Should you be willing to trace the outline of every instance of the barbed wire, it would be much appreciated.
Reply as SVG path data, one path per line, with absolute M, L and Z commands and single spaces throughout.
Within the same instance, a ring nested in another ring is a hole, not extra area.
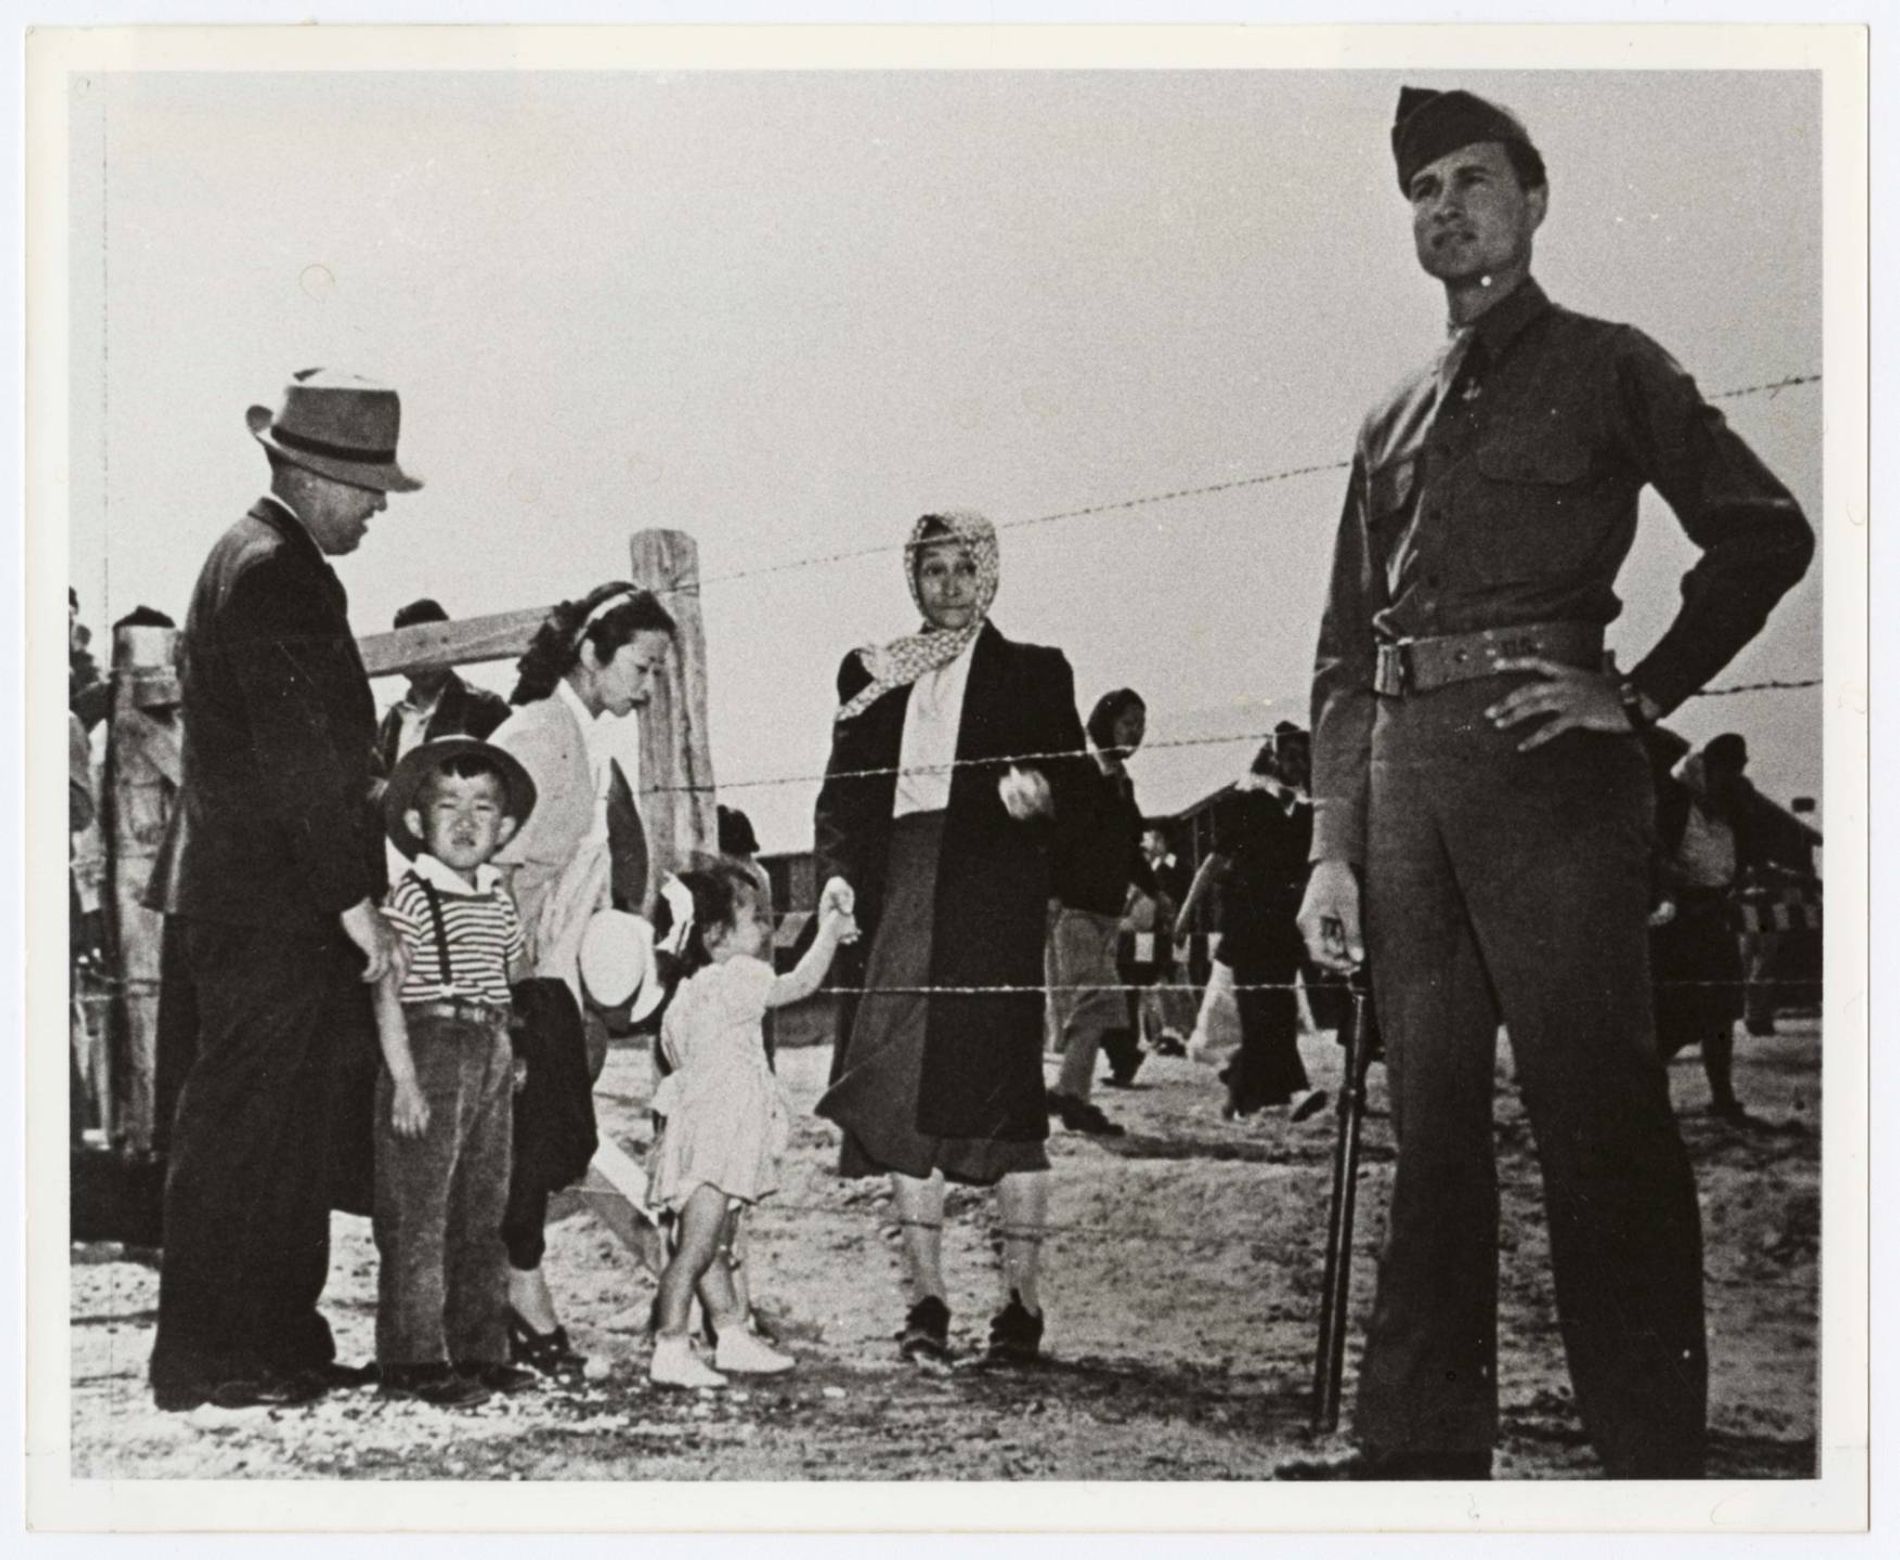
M 1215 495 L 1350 469 L 1350 459 L 1293 465 L 1269 472 L 997 522 L 997 531 L 1021 529 Z M 713 586 L 905 551 L 909 542 L 886 542 L 845 549 L 727 572 L 668 589 L 666 594 L 694 594 Z M 1787 375 L 1779 379 L 1726 389 L 1704 397 L 1708 402 L 1732 400 L 1760 394 L 1776 395 L 1787 389 L 1821 382 L 1821 373 Z
M 981 758 L 959 759 L 927 765 L 898 765 L 827 772 L 809 772 L 720 782 L 654 786 L 646 789 L 656 793 L 692 794 L 894 776 L 949 773 L 961 768 L 1071 761 L 1092 756 L 1085 748 L 1021 753 Z M 1143 742 L 1141 752 L 1248 743 L 1262 743 L 1277 734 L 1271 731 L 1252 731 L 1214 736 L 1159 739 Z M 1773 679 L 1700 690 L 1691 698 L 1715 698 L 1760 692 L 1808 689 L 1823 685 L 1820 678 Z
M 1078 994 L 1205 993 L 1209 982 L 1122 982 L 1111 983 L 954 985 L 827 986 L 822 993 L 834 997 L 900 996 L 1063 995 Z M 1299 982 L 1245 982 L 1221 983 L 1223 992 L 1305 992 L 1309 996 L 1345 993 L 1343 986 L 1328 982 L 1316 986 Z M 70 1000 L 73 1005 L 105 1005 L 139 993 L 132 984 L 114 977 L 94 977 L 94 983 L 103 989 L 71 992 Z M 1656 988 L 1744 988 L 1760 983 L 1734 977 L 1703 980 L 1667 979 L 1652 982 Z M 1821 990 L 1823 981 L 1778 979 L 1767 983 L 1783 990 Z M 147 993 L 156 994 L 157 982 L 141 982 Z

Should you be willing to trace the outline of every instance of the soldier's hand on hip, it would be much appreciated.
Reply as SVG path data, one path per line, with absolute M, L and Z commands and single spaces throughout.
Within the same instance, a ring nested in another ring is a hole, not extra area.
M 340 922 L 345 933 L 366 958 L 366 967 L 362 979 L 374 984 L 393 972 L 398 980 L 406 973 L 407 959 L 403 944 L 375 904 L 366 898 L 341 913 Z
M 1628 734 L 1633 729 L 1620 697 L 1617 682 L 1601 673 L 1568 666 L 1539 656 L 1500 658 L 1495 664 L 1499 672 L 1532 672 L 1540 679 L 1520 684 L 1486 710 L 1487 717 L 1500 729 L 1512 729 L 1530 721 L 1542 721 L 1519 745 L 1519 751 L 1529 751 L 1572 729 Z
M 1297 923 L 1313 962 L 1335 973 L 1349 973 L 1363 963 L 1365 956 L 1361 926 L 1359 885 L 1349 862 L 1342 858 L 1318 861 L 1311 870 Z

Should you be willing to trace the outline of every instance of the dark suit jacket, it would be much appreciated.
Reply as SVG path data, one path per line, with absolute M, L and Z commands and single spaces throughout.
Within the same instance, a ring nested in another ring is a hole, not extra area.
M 1043 1138 L 1047 1130 L 1041 1071 L 1042 957 L 1051 887 L 1050 852 L 1054 829 L 1077 813 L 1073 798 L 1089 779 L 1071 669 L 1059 649 L 1012 642 L 986 624 L 972 653 L 936 878 L 930 983 L 934 986 L 1014 985 L 1035 988 L 1019 994 L 931 1000 L 917 1122 L 926 1134 L 1015 1140 Z M 845 987 L 861 984 L 864 958 L 877 933 L 884 891 L 899 755 L 910 687 L 892 690 L 852 720 L 835 726 L 827 779 L 818 798 L 814 832 L 819 884 L 836 874 L 852 884 L 863 938 L 838 959 L 836 980 Z M 1009 817 L 997 791 L 1007 755 L 1054 753 L 1076 756 L 1035 762 L 1052 784 L 1057 822 L 1018 823 Z M 855 652 L 845 657 L 837 681 L 841 703 L 866 686 L 870 677 Z M 839 1065 L 849 1038 L 856 1003 L 840 1002 Z M 886 772 L 846 779 L 860 769 Z
M 380 829 L 369 802 L 376 718 L 370 689 L 348 620 L 346 592 L 314 541 L 289 512 L 266 497 L 215 544 L 197 581 L 179 648 L 183 739 L 182 787 L 147 900 L 154 909 L 208 920 L 257 925 L 327 921 L 365 897 L 379 900 L 386 887 Z
M 451 671 L 424 730 L 423 741 L 461 734 L 486 740 L 512 713 L 503 697 L 484 689 L 472 687 Z M 386 709 L 375 739 L 382 774 L 387 775 L 395 767 L 402 726 L 401 701 Z

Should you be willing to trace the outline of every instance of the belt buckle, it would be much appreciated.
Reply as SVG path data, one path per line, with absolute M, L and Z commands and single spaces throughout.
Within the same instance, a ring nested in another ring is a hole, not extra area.
M 1410 690 L 1411 670 L 1407 642 L 1379 642 L 1377 649 L 1376 683 L 1378 692 L 1387 696 L 1402 696 Z

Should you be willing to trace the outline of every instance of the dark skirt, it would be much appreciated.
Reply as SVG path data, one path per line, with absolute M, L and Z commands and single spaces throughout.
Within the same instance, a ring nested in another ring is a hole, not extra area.
M 1651 949 L 1657 1034 L 1662 1055 L 1670 1056 L 1710 1034 L 1725 1034 L 1744 1013 L 1744 971 L 1730 901 L 1726 893 L 1685 893 L 1678 899 L 1675 919 L 1651 931 Z
M 986 1186 L 1011 1173 L 1049 1168 L 1043 1141 L 932 1137 L 918 1130 L 917 1119 L 930 998 L 920 988 L 930 985 L 937 870 L 945 813 L 909 814 L 893 823 L 886 875 L 886 900 L 866 963 L 865 985 L 838 1077 L 815 1109 L 845 1130 L 839 1172 L 846 1177 L 874 1176 L 894 1171 L 920 1179 L 940 1170 L 948 1180 Z

